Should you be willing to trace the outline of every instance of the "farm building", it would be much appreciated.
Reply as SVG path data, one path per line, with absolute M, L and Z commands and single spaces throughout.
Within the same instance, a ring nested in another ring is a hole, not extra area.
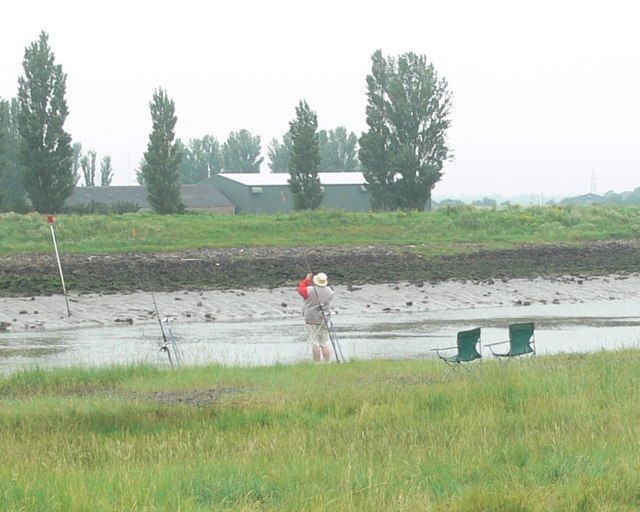
M 228 173 L 215 175 L 204 182 L 212 184 L 235 205 L 238 213 L 264 214 L 293 212 L 293 200 L 288 185 L 289 173 Z M 365 187 L 365 181 L 362 172 L 326 172 L 317 174 L 324 189 L 324 197 L 320 209 L 338 209 L 361 212 L 370 211 L 370 203 L 369 194 Z
M 221 214 L 232 214 L 236 213 L 259 214 L 285 213 L 293 211 L 293 201 L 288 185 L 289 173 L 229 173 L 216 175 L 198 184 L 181 186 L 181 198 L 188 211 L 208 211 Z M 363 175 L 359 172 L 327 172 L 318 174 L 324 191 L 324 197 L 320 208 L 362 212 L 370 210 L 369 194 L 366 189 Z M 87 205 L 93 202 L 113 206 L 119 203 L 130 203 L 138 205 L 142 211 L 150 209 L 145 186 L 109 186 L 107 187 L 76 187 L 73 194 L 65 201 L 65 206 Z
M 145 186 L 108 186 L 106 187 L 76 187 L 73 193 L 65 202 L 65 206 L 85 205 L 93 202 L 113 206 L 119 203 L 130 203 L 137 204 L 141 210 L 147 210 L 151 208 L 147 198 L 147 190 Z M 181 199 L 188 211 L 206 211 L 221 214 L 235 214 L 235 205 L 214 186 L 209 184 L 200 184 L 196 185 L 181 185 Z
M 593 193 L 590 193 L 575 197 L 569 197 L 561 200 L 559 204 L 565 206 L 586 206 L 607 204 L 607 198 Z

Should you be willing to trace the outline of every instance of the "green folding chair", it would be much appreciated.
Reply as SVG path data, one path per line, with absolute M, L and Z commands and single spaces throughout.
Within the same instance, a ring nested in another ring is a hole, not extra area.
M 461 366 L 470 372 L 470 368 L 466 364 L 481 359 L 480 344 L 481 328 L 477 328 L 470 330 L 457 332 L 457 345 L 453 347 L 437 348 L 431 350 L 437 353 L 438 357 L 442 360 L 449 366 L 449 370 L 446 375 L 447 376 L 453 371 L 457 371 Z M 443 355 L 441 352 L 449 353 L 456 348 L 458 352 L 454 355 Z
M 509 326 L 509 340 L 488 344 L 485 346 L 489 347 L 493 355 L 500 358 L 504 358 L 508 359 L 527 355 L 534 357 L 536 352 L 535 347 L 534 322 L 526 323 L 513 324 Z M 509 343 L 509 350 L 506 352 L 495 352 L 493 346 Z

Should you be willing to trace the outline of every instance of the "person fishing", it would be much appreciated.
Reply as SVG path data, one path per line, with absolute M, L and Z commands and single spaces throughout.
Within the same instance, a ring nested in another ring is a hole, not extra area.
M 304 300 L 303 314 L 305 320 L 307 339 L 312 347 L 314 362 L 329 361 L 331 357 L 331 350 L 329 345 L 330 339 L 330 335 L 328 327 L 324 317 L 324 313 L 328 313 L 331 302 L 333 298 L 334 292 L 328 285 L 328 279 L 325 273 L 320 272 L 314 276 L 312 273 L 308 273 L 298 286 L 298 292 Z

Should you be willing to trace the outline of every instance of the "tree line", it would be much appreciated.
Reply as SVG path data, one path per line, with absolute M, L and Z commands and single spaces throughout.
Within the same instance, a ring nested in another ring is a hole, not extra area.
M 329 130 L 318 130 L 317 115 L 305 100 L 300 100 L 282 140 L 272 139 L 267 150 L 270 172 L 289 173 L 289 185 L 295 209 L 314 209 L 319 207 L 324 196 L 318 173 L 362 170 L 374 210 L 422 210 L 430 198 L 432 189 L 441 178 L 444 163 L 451 157 L 445 134 L 450 125 L 451 97 L 446 80 L 440 78 L 425 56 L 407 53 L 398 57 L 386 57 L 378 50 L 372 55 L 372 71 L 367 77 L 366 131 L 359 137 L 342 126 Z M 45 32 L 41 32 L 39 39 L 26 48 L 23 63 L 24 75 L 18 78 L 18 97 L 10 102 L 0 100 L 0 182 L 5 195 L 0 197 L 0 207 L 4 210 L 25 211 L 30 207 L 37 212 L 58 213 L 82 177 L 85 186 L 110 186 L 113 175 L 111 159 L 107 154 L 98 163 L 96 151 L 90 150 L 83 154 L 81 144 L 74 143 L 64 127 L 68 111 L 65 97 L 66 76 L 56 62 Z M 146 150 L 136 172 L 139 183 L 146 185 L 150 204 L 157 213 L 179 213 L 185 210 L 180 198 L 180 185 L 200 182 L 220 172 L 259 173 L 262 162 L 260 138 L 243 129 L 232 133 L 223 144 L 210 135 L 184 143 L 175 137 L 176 107 L 162 87 L 156 89 L 149 104 L 152 126 Z

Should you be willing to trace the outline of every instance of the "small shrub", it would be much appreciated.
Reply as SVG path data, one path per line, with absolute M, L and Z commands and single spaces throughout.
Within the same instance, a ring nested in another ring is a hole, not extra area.
M 67 214 L 84 215 L 91 215 L 98 214 L 103 215 L 116 214 L 135 213 L 140 210 L 140 206 L 136 203 L 128 201 L 118 201 L 111 205 L 100 202 L 92 201 L 85 204 L 70 205 L 63 208 L 63 213 Z
M 129 201 L 118 201 L 111 207 L 112 213 L 120 215 L 121 214 L 132 213 L 136 213 L 140 210 L 140 206 L 136 203 Z

